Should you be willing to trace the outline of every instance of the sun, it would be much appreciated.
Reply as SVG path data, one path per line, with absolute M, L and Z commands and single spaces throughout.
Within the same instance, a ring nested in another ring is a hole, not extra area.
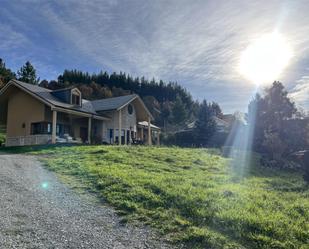
M 253 83 L 259 85 L 269 84 L 276 80 L 280 80 L 278 78 L 283 71 L 288 65 L 292 56 L 292 50 L 284 36 L 276 32 L 274 33 L 264 35 L 257 39 L 244 50 L 241 55 L 239 66 L 239 72 L 245 77 Z

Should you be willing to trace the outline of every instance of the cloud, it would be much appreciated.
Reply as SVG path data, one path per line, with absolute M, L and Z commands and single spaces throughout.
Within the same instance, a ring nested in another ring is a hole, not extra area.
M 309 105 L 309 76 L 303 76 L 302 78 L 298 80 L 296 85 L 290 92 L 289 96 L 299 105 L 303 107 L 308 107 Z
M 11 26 L 4 24 L 2 25 L 0 25 L 0 34 L 2 34 L 2 38 L 0 44 L 0 51 L 11 51 L 11 52 L 18 48 L 18 49 L 21 48 L 26 47 L 29 43 L 29 41 L 26 36 L 19 32 L 16 32 Z
M 14 58 L 29 58 L 40 66 L 39 73 L 50 79 L 55 77 L 66 68 L 74 68 L 90 71 L 106 70 L 111 71 L 124 71 L 133 75 L 178 82 L 190 90 L 194 97 L 201 99 L 205 97 L 223 104 L 223 108 L 228 111 L 246 107 L 246 102 L 252 93 L 253 86 L 240 76 L 237 70 L 240 54 L 253 40 L 262 35 L 277 30 L 287 37 L 295 53 L 290 66 L 278 81 L 289 82 L 289 88 L 294 89 L 292 95 L 304 100 L 303 90 L 298 91 L 298 87 L 305 88 L 302 83 L 295 81 L 305 75 L 309 62 L 308 12 L 309 7 L 306 1 L 253 1 L 237 0 L 233 1 L 175 0 L 142 1 L 138 0 L 126 1 L 111 0 L 107 1 L 78 1 L 74 0 L 58 1 L 39 1 L 31 0 L 31 11 L 29 11 L 29 0 L 21 2 L 11 1 L 0 9 L 0 31 L 10 33 L 10 37 L 6 43 L 0 44 L 0 53 L 6 53 L 27 44 L 26 49 L 15 51 Z

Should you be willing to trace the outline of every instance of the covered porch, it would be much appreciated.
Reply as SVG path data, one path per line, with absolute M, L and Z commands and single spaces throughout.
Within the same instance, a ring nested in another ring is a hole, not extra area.
M 138 122 L 136 136 L 136 141 L 139 143 L 143 144 L 148 142 L 151 141 L 151 144 L 160 145 L 160 139 L 161 129 L 147 121 L 141 121 L 143 122 Z
M 11 137 L 7 135 L 6 142 L 6 146 L 21 146 L 30 145 L 53 144 L 61 143 L 72 144 L 87 144 L 96 143 L 102 136 L 103 128 L 102 130 L 103 122 L 105 118 L 97 117 L 87 114 L 74 113 L 70 110 L 53 109 L 49 107 L 45 106 L 45 117 L 42 121 L 36 122 L 24 123 L 25 135 Z
M 49 114 L 48 111 L 46 119 L 48 121 L 46 125 L 44 125 L 43 133 L 47 131 L 51 136 L 51 144 L 60 143 L 86 143 L 84 144 L 98 143 L 102 142 L 103 130 L 103 121 L 108 119 L 104 117 L 93 115 L 86 113 L 76 113 L 71 110 L 65 110 L 57 108 L 52 108 Z

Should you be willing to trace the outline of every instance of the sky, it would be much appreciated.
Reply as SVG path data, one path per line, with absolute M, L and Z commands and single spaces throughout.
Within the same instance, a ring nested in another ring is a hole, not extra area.
M 201 100 L 205 98 L 210 101 L 217 101 L 222 107 L 224 112 L 245 111 L 249 102 L 256 90 L 256 85 L 239 73 L 238 66 L 242 52 L 257 38 L 276 31 L 285 37 L 293 51 L 293 55 L 288 65 L 276 80 L 283 82 L 296 104 L 305 109 L 309 110 L 309 1 L 305 0 L 261 0 L 257 1 L 243 0 L 224 1 L 190 0 L 102 0 L 98 1 L 74 0 L 55 1 L 33 0 L 0 0 L 0 58 L 4 59 L 8 67 L 16 71 L 28 60 L 34 65 L 41 79 L 55 80 L 65 69 L 77 69 L 90 72 L 108 71 L 125 72 L 133 76 L 142 76 L 169 81 L 176 81 L 187 89 L 195 99 Z

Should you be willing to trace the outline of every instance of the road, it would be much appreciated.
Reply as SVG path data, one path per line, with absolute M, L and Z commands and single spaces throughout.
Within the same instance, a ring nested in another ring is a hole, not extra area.
M 106 204 L 94 201 L 95 198 L 89 194 L 89 197 L 78 194 L 59 181 L 53 172 L 44 169 L 36 157 L 25 155 L 0 154 L 0 248 L 7 249 L 14 248 L 45 248 L 96 248 L 105 249 L 114 248 L 120 249 L 124 248 L 128 249 L 133 248 L 171 248 L 171 245 L 166 244 L 157 237 L 149 228 L 143 227 L 134 227 L 130 225 L 123 225 L 113 209 Z

